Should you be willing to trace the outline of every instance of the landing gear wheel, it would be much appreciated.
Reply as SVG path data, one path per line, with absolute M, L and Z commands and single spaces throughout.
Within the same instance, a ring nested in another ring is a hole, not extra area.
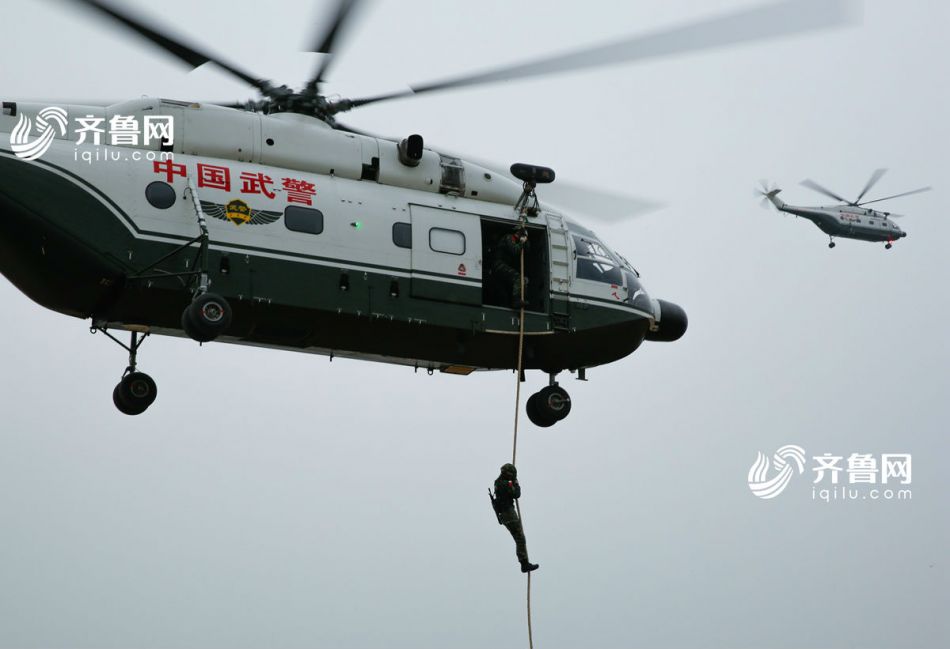
M 547 412 L 544 412 L 539 405 L 539 397 L 540 393 L 535 393 L 528 398 L 526 405 L 526 413 L 530 421 L 536 426 L 544 428 L 551 426 L 558 421 L 555 416 Z
M 182 314 L 181 320 L 182 328 L 189 337 L 198 342 L 210 342 L 227 330 L 231 323 L 232 313 L 229 303 L 221 296 L 211 293 L 203 293 L 190 303 Z
M 120 393 L 120 386 L 118 383 L 114 388 L 112 397 L 115 407 L 122 413 L 126 415 L 136 415 L 141 413 L 133 410 L 131 408 L 123 399 Z
M 567 417 L 571 409 L 571 399 L 567 392 L 558 385 L 551 385 L 544 388 L 530 397 L 527 402 L 526 409 L 529 419 L 536 425 L 540 427 L 548 427 Z
M 830 248 L 834 248 L 836 245 L 836 243 L 832 241 L 833 242 L 829 242 L 828 247 Z
M 892 248 L 892 244 L 889 242 L 885 245 L 885 249 L 890 249 Z
M 154 402 L 157 395 L 157 388 L 153 379 L 146 374 L 137 371 L 137 354 L 139 349 L 149 335 L 149 331 L 141 332 L 139 328 L 133 328 L 130 332 L 130 341 L 128 345 L 123 343 L 108 331 L 105 323 L 94 321 L 90 329 L 91 333 L 100 332 L 119 345 L 128 352 L 128 365 L 119 384 L 113 390 L 113 402 L 117 409 L 125 415 L 138 415 L 142 413 Z
M 157 395 L 157 387 L 153 379 L 147 374 L 133 371 L 125 375 L 113 391 L 113 402 L 119 411 L 127 415 L 137 415 L 142 413 L 154 402 Z
M 571 399 L 567 391 L 555 383 L 544 388 L 538 393 L 539 397 L 539 403 L 542 409 L 548 411 L 555 416 L 557 421 L 565 419 L 571 411 Z

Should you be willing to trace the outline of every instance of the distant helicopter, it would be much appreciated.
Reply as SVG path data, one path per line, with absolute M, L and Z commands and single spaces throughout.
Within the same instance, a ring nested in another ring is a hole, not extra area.
M 863 198 L 885 173 L 887 169 L 876 169 L 855 201 L 850 201 L 827 189 L 809 179 L 803 180 L 800 184 L 844 204 L 833 206 L 804 207 L 789 205 L 776 196 L 783 190 L 776 188 L 769 188 L 763 180 L 757 193 L 763 197 L 763 205 L 767 199 L 780 211 L 792 214 L 808 219 L 829 236 L 828 248 L 834 248 L 836 244 L 833 238 L 839 237 L 874 242 L 885 242 L 885 249 L 892 249 L 893 242 L 908 235 L 891 220 L 903 216 L 886 212 L 863 207 L 866 205 L 896 198 L 929 191 L 932 187 L 926 187 L 870 201 L 861 202 Z
M 459 375 L 481 370 L 522 368 L 547 372 L 550 384 L 526 400 L 527 415 L 536 426 L 549 427 L 570 413 L 571 399 L 554 378 L 565 369 L 585 379 L 585 369 L 623 359 L 646 341 L 675 341 L 687 331 L 687 316 L 680 306 L 648 295 L 634 267 L 576 219 L 546 202 L 559 187 L 545 184 L 540 203 L 534 185 L 555 180 L 551 169 L 515 164 L 509 174 L 427 147 L 419 134 L 395 140 L 363 133 L 337 122 L 336 115 L 361 106 L 431 92 L 644 59 L 826 28 L 849 22 L 846 3 L 833 0 L 788 0 L 580 51 L 371 97 L 332 100 L 320 91 L 358 1 L 339 0 L 333 20 L 309 48 L 324 55 L 317 71 L 299 91 L 279 86 L 177 40 L 163 30 L 99 0 L 73 1 L 126 27 L 194 68 L 210 62 L 259 90 L 261 99 L 227 104 L 144 97 L 100 106 L 92 102 L 2 101 L 0 140 L 0 272 L 41 306 L 91 322 L 91 331 L 106 334 L 128 351 L 128 365 L 113 393 L 114 405 L 125 415 L 140 415 L 156 400 L 157 384 L 137 368 L 137 352 L 145 336 L 154 333 L 389 363 Z M 499 250 L 512 233 L 528 237 L 523 272 L 529 281 L 524 299 L 514 306 Z M 108 159 L 100 159 L 99 126 L 109 126 Z M 511 120 L 528 119 L 539 106 L 512 109 Z M 128 345 L 112 335 L 119 329 L 130 333 Z M 138 140 L 137 124 L 156 127 Z

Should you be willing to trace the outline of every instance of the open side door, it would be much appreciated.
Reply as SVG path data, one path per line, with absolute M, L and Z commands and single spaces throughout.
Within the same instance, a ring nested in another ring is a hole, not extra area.
M 501 219 L 483 216 L 481 225 L 484 266 L 483 287 L 483 305 L 518 311 L 515 296 L 517 292 L 517 274 L 513 279 L 508 272 L 501 271 L 495 264 L 499 261 L 503 261 L 502 267 L 521 265 L 517 262 L 513 262 L 500 249 L 505 238 L 511 237 L 518 223 L 509 219 Z M 528 238 L 528 245 L 525 251 L 525 275 L 526 281 L 525 291 L 526 311 L 547 314 L 549 310 L 549 295 L 548 280 L 550 272 L 547 230 L 543 223 L 529 222 L 527 226 Z

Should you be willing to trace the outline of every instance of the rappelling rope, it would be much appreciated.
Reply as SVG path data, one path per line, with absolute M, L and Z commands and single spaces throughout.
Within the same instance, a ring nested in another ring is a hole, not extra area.
M 522 244 L 520 255 L 520 295 L 519 299 L 520 303 L 518 349 L 516 379 L 516 395 L 514 417 L 513 442 L 512 453 L 512 464 L 516 466 L 519 415 L 520 407 L 520 386 L 523 367 L 524 320 L 525 314 L 525 309 L 524 260 L 524 245 Z
M 520 303 L 518 349 L 516 380 L 516 394 L 513 435 L 512 458 L 512 464 L 516 466 L 517 445 L 520 402 L 520 386 L 523 367 L 523 352 L 524 334 L 525 300 L 524 248 L 527 242 L 522 240 L 520 254 Z M 529 649 L 533 649 L 532 621 L 531 616 L 531 574 L 530 570 L 527 574 L 527 616 Z M 523 519 L 521 514 L 519 500 L 515 499 L 515 503 L 518 517 L 523 529 Z

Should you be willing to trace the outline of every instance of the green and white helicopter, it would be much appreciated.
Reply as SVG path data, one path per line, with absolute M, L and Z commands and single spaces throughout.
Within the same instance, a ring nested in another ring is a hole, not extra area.
M 367 104 L 441 90 L 690 51 L 821 28 L 847 21 L 845 3 L 829 0 L 787 1 L 579 52 L 412 88 L 407 92 L 356 99 L 331 100 L 319 92 L 356 1 L 343 0 L 312 49 L 325 55 L 314 77 L 299 91 L 270 83 L 189 45 L 143 20 L 97 0 L 75 0 L 96 14 L 117 21 L 193 67 L 211 62 L 259 90 L 260 100 L 228 105 L 145 97 L 104 106 L 4 100 L 0 131 L 0 183 L 0 271 L 37 304 L 91 322 L 91 330 L 105 333 L 128 351 L 129 364 L 112 395 L 118 410 L 131 416 L 145 412 L 158 394 L 154 381 L 137 368 L 138 347 L 149 334 L 174 335 L 383 362 L 455 374 L 517 367 L 519 330 L 524 330 L 524 368 L 549 373 L 550 384 L 527 401 L 528 416 L 538 426 L 549 426 L 569 414 L 571 399 L 554 378 L 565 369 L 585 378 L 585 369 L 622 359 L 646 341 L 674 341 L 685 333 L 688 318 L 680 306 L 650 297 L 634 267 L 576 219 L 535 196 L 535 183 L 553 180 L 553 171 L 528 165 L 513 166 L 516 177 L 426 147 L 420 135 L 394 140 L 357 132 L 337 122 L 337 114 Z M 497 242 L 522 221 L 525 213 L 529 245 L 525 257 L 525 309 L 514 308 L 492 271 Z M 128 345 L 112 336 L 118 330 L 130 332 Z M 109 163 L 87 164 L 93 156 Z
M 841 201 L 842 205 L 809 207 L 790 205 L 778 198 L 781 189 L 768 187 L 764 181 L 760 181 L 758 193 L 763 199 L 763 204 L 767 206 L 766 201 L 771 202 L 777 210 L 809 220 L 830 237 L 828 247 L 833 249 L 836 245 L 834 238 L 839 237 L 872 242 L 885 242 L 885 249 L 891 249 L 894 242 L 908 235 L 892 220 L 902 216 L 865 207 L 870 204 L 929 191 L 932 187 L 925 187 L 873 200 L 861 201 L 864 197 L 886 172 L 886 169 L 876 169 L 856 199 L 850 201 L 809 179 L 804 180 L 800 184 L 835 200 Z

